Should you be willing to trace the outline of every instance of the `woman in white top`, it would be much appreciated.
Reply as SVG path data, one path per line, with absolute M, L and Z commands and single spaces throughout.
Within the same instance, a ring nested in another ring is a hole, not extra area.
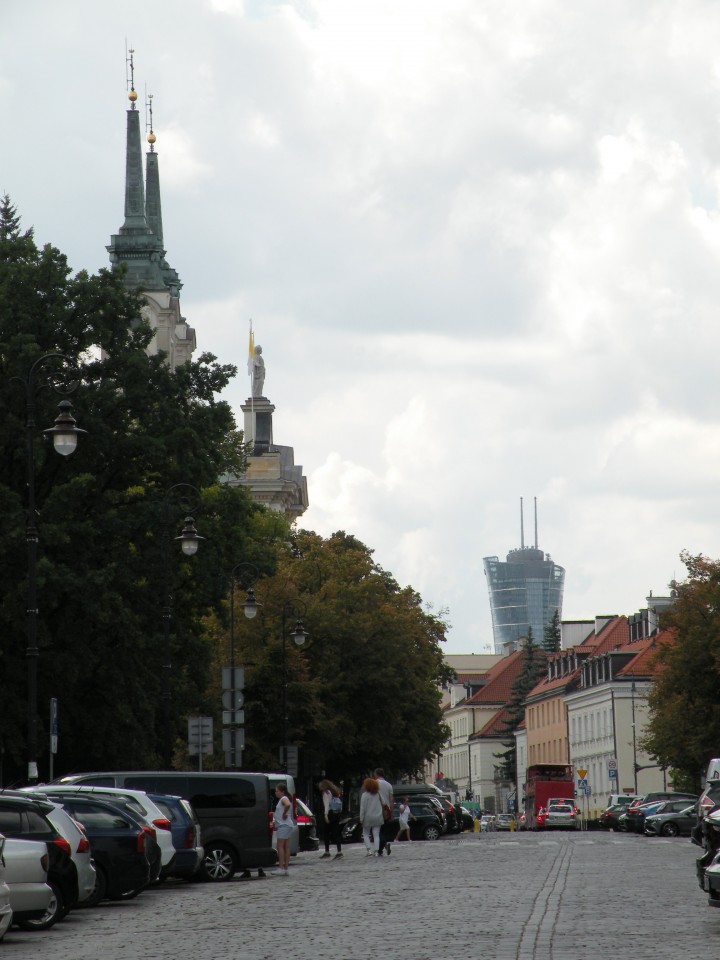
M 279 784 L 275 790 L 276 797 L 278 798 L 274 813 L 274 824 L 277 841 L 278 868 L 272 872 L 276 875 L 289 875 L 289 857 L 290 853 L 289 842 L 294 824 L 292 812 L 292 804 L 285 784 Z
M 382 804 L 377 780 L 367 777 L 363 783 L 361 798 L 359 818 L 363 829 L 363 838 L 366 849 L 366 855 L 378 856 L 380 840 L 380 829 L 384 822 Z
M 404 797 L 401 802 L 399 808 L 399 823 L 397 835 L 394 840 L 399 841 L 403 833 L 406 833 L 407 840 L 411 842 L 411 838 L 409 822 L 410 818 L 415 819 L 411 812 L 408 797 Z

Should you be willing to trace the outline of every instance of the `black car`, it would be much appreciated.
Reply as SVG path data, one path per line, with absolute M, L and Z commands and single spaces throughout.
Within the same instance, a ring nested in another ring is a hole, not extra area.
M 443 833 L 448 832 L 449 826 L 448 818 L 443 805 L 442 800 L 439 796 L 419 794 L 409 797 L 409 801 L 412 809 L 412 804 L 420 802 L 427 806 L 431 806 L 435 812 L 440 824 Z M 402 794 L 400 794 L 394 799 L 398 800 L 402 798 Z
M 459 812 L 463 830 L 472 831 L 474 830 L 475 819 L 473 815 L 466 807 L 460 805 L 455 807 Z
M 434 806 L 417 797 L 409 800 L 410 809 L 412 816 L 409 822 L 412 840 L 436 840 L 442 836 L 443 829 Z M 343 843 L 362 842 L 362 825 L 357 817 L 348 817 L 341 822 L 341 836 Z M 387 823 L 388 833 L 392 843 L 399 827 L 399 805 L 395 803 L 392 817 Z
M 79 900 L 79 888 L 77 870 L 72 859 L 70 844 L 47 819 L 47 813 L 53 809 L 53 804 L 40 799 L 15 795 L 0 794 L 0 832 L 7 837 L 39 841 L 45 841 L 48 851 L 48 884 L 53 892 L 50 910 L 43 921 L 23 921 L 21 927 L 29 929 L 42 929 L 64 918 Z
M 90 900 L 90 906 L 104 899 L 128 899 L 135 896 L 149 884 L 154 874 L 159 873 L 160 853 L 157 843 L 146 825 L 137 820 L 128 806 L 105 797 L 70 795 L 64 796 L 54 796 L 54 800 L 84 827 L 90 843 L 97 874 L 96 889 Z
M 621 816 L 624 815 L 627 809 L 627 805 L 618 803 L 610 806 L 602 813 L 598 819 L 599 826 L 606 829 L 612 829 L 616 830 L 620 828 L 619 821 Z
M 461 817 L 458 815 L 456 806 L 451 803 L 446 797 L 442 796 L 427 795 L 427 797 L 440 803 L 443 809 L 445 815 L 447 826 L 447 832 L 452 833 L 461 833 L 463 828 Z M 420 795 L 418 799 L 425 799 L 426 795 Z

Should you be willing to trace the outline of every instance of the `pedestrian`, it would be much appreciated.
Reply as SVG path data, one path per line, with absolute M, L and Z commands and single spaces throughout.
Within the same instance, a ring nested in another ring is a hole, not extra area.
M 397 835 L 394 839 L 395 842 L 399 841 L 403 833 L 406 833 L 407 842 L 411 842 L 411 836 L 409 822 L 410 819 L 415 819 L 411 812 L 408 797 L 403 797 L 399 807 L 399 823 Z
M 277 800 L 274 813 L 274 827 L 276 835 L 278 862 L 278 868 L 272 871 L 274 875 L 287 876 L 289 872 L 290 839 L 294 825 L 292 809 L 292 803 L 285 783 L 281 783 L 274 789 Z
M 380 834 L 380 845 L 378 853 L 381 857 L 386 848 L 388 856 L 391 854 L 391 841 L 393 838 L 393 830 L 391 822 L 394 801 L 392 785 L 384 778 L 384 772 L 382 768 L 375 768 L 374 775 L 379 785 L 381 802 L 383 806 L 384 818 L 384 822 Z
M 361 792 L 359 820 L 362 826 L 363 836 L 367 856 L 379 856 L 379 850 L 381 829 L 384 823 L 384 819 L 378 781 L 371 777 L 364 779 Z
M 320 858 L 330 858 L 330 843 L 335 844 L 337 849 L 334 859 L 343 857 L 342 851 L 340 825 L 340 816 L 342 809 L 342 791 L 332 782 L 324 778 L 318 785 L 322 797 L 323 807 L 323 836 L 325 851 Z

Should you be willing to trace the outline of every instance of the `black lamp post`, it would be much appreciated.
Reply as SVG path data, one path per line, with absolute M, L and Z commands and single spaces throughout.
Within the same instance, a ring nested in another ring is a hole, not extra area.
M 257 577 L 258 571 L 251 563 L 240 563 L 235 566 L 231 572 L 230 577 L 230 674 L 229 699 L 230 722 L 229 753 L 229 769 L 234 771 L 237 767 L 236 740 L 236 711 L 240 707 L 238 691 L 236 687 L 235 663 L 235 616 L 234 593 L 236 581 L 246 592 L 246 598 L 242 606 L 246 618 L 251 619 L 255 617 L 262 604 L 256 599 L 252 584 Z
M 36 386 L 36 375 L 41 368 L 54 361 L 61 361 L 60 369 L 47 381 L 56 393 L 67 397 L 77 389 L 79 384 L 75 358 L 54 351 L 42 356 L 32 364 L 26 380 L 17 376 L 10 379 L 24 385 L 26 396 L 27 503 L 26 532 L 28 570 L 26 655 L 28 670 L 27 739 L 27 779 L 30 784 L 38 780 L 37 753 L 37 677 L 39 653 L 37 642 L 37 555 L 38 533 L 36 522 L 35 487 L 35 399 L 42 386 Z M 64 457 L 75 451 L 79 435 L 87 432 L 77 427 L 72 414 L 72 404 L 66 399 L 59 402 L 59 412 L 53 427 L 44 431 L 45 437 L 52 438 L 55 451 Z
M 296 618 L 295 625 L 290 635 L 298 647 L 303 645 L 309 635 L 305 630 L 301 619 L 306 613 L 306 607 L 303 601 L 296 598 L 285 601 L 283 605 L 281 623 L 282 651 L 282 734 L 283 738 L 282 749 L 282 773 L 288 773 L 287 747 L 288 731 L 287 698 L 288 681 L 287 674 L 286 629 L 286 621 L 288 616 Z
M 185 521 L 180 536 L 173 538 L 174 542 L 179 542 L 184 555 L 190 557 L 196 553 L 200 544 L 205 538 L 199 535 L 190 512 L 195 510 L 200 501 L 200 493 L 194 486 L 184 483 L 174 485 L 167 490 L 165 497 L 164 530 L 164 577 L 166 589 L 166 602 L 163 612 L 164 637 L 163 658 L 163 691 L 162 695 L 164 708 L 163 760 L 165 769 L 170 769 L 172 758 L 172 655 L 170 635 L 170 628 L 173 612 L 173 596 L 172 579 L 170 573 L 171 512 L 175 507 L 177 512 L 185 515 Z

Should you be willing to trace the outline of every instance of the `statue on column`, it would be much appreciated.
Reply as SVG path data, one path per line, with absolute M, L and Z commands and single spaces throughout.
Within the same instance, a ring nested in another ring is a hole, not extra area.
M 252 398 L 259 398 L 263 396 L 263 392 L 265 377 L 265 364 L 262 355 L 262 347 L 258 345 L 254 347 L 254 355 L 252 365 Z

